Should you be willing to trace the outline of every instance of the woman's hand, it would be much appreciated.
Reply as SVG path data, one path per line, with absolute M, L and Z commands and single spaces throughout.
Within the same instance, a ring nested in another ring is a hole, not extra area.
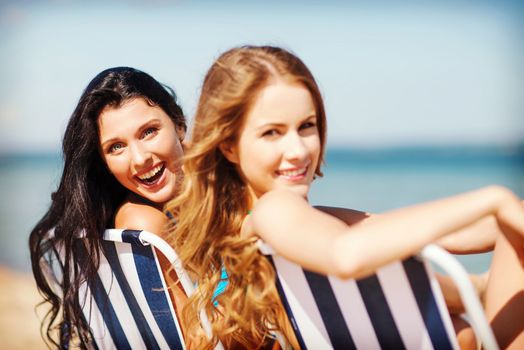
M 447 306 L 450 313 L 454 315 L 459 315 L 465 312 L 465 308 L 459 291 L 455 283 L 448 275 L 442 274 L 437 272 L 436 276 L 441 288 Z M 484 297 L 486 289 L 489 271 L 479 274 L 470 274 L 469 276 L 470 280 L 474 287 L 481 302 L 484 303 Z

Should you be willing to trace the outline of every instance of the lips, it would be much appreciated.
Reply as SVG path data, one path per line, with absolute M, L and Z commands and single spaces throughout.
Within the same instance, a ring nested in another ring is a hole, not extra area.
M 135 178 L 137 178 L 139 182 L 143 183 L 144 185 L 149 186 L 155 185 L 162 176 L 165 170 L 165 163 L 161 163 L 152 168 L 146 172 L 143 173 L 139 175 L 135 175 Z
M 301 168 L 289 169 L 283 170 L 279 170 L 276 172 L 278 176 L 285 178 L 289 180 L 295 180 L 302 179 L 307 173 L 308 167 L 305 167 Z

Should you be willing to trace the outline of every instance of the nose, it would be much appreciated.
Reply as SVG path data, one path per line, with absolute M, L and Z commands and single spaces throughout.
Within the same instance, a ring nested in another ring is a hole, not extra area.
M 284 145 L 285 151 L 284 149 L 284 154 L 286 159 L 292 161 L 300 161 L 306 158 L 308 153 L 308 149 L 303 138 L 296 132 L 288 133 L 288 137 L 286 137 L 286 141 Z
M 139 143 L 134 143 L 130 145 L 131 161 L 133 166 L 138 170 L 143 167 L 147 166 L 151 159 L 152 159 L 151 154 L 144 146 Z

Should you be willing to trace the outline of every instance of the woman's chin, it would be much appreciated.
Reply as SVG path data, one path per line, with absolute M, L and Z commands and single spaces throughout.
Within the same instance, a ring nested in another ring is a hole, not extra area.
M 287 186 L 280 188 L 283 189 L 284 189 L 294 193 L 302 197 L 307 199 L 308 194 L 309 190 L 309 186 L 307 185 L 295 185 L 291 186 Z

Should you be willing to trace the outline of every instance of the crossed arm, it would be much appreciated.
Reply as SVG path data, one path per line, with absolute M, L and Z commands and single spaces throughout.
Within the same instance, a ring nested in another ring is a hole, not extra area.
M 437 242 L 455 253 L 469 253 L 489 250 L 493 245 L 498 234 L 504 234 L 522 257 L 524 248 L 524 208 L 518 198 L 510 191 L 502 187 L 493 186 L 463 194 L 375 215 L 338 208 L 314 208 L 304 199 L 290 192 L 280 190 L 267 193 L 257 202 L 243 229 L 243 235 L 255 234 L 271 245 L 279 254 L 311 270 L 344 278 L 359 278 L 370 274 L 378 268 L 392 261 L 405 258 L 417 252 L 428 243 Z

